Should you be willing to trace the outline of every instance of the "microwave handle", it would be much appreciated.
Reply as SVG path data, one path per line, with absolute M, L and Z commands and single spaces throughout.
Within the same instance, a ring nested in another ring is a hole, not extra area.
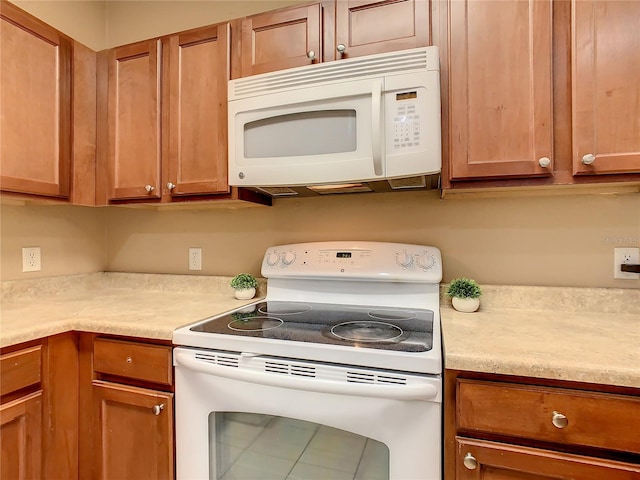
M 375 175 L 379 176 L 383 176 L 382 167 L 382 155 L 381 151 L 382 133 L 381 125 L 382 109 L 382 86 L 383 79 L 374 79 L 374 84 L 372 90 L 372 153 Z

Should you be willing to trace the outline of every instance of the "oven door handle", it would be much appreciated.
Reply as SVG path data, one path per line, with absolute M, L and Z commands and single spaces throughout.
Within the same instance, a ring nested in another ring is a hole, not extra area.
M 396 385 L 336 382 L 304 377 L 297 377 L 279 374 L 265 373 L 258 371 L 245 370 L 241 368 L 217 365 L 207 361 L 194 359 L 192 353 L 176 349 L 174 353 L 174 364 L 194 371 L 240 381 L 274 387 L 322 393 L 403 400 L 417 400 L 424 401 L 437 400 L 438 394 L 438 389 L 435 384 L 438 380 L 434 379 L 433 384 L 407 385 Z

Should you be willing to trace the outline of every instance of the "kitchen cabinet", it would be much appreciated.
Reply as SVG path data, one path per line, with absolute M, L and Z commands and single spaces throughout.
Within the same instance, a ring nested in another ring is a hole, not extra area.
M 70 192 L 71 136 L 72 40 L 8 2 L 2 1 L 0 5 L 1 24 L 0 29 L 0 111 L 0 128 L 2 135 L 0 146 L 1 177 L 0 184 L 3 191 L 67 198 Z
M 241 47 L 234 49 L 239 57 L 233 70 L 233 78 L 242 77 L 344 58 L 350 58 L 430 45 L 430 2 L 418 0 L 402 0 L 366 1 L 343 0 L 337 1 L 326 1 L 267 12 L 240 19 L 241 34 L 237 37 Z
M 623 1 L 598 1 L 572 0 L 572 75 L 573 101 L 572 105 L 573 131 L 573 173 L 579 175 L 592 175 L 622 173 L 640 173 L 640 54 L 640 2 Z
M 141 200 L 149 202 L 165 202 L 198 196 L 223 194 L 230 197 L 227 176 L 227 84 L 230 74 L 229 55 L 229 23 L 191 30 L 164 38 L 150 40 L 112 49 L 108 53 L 108 92 L 106 111 L 106 156 L 107 186 L 103 190 L 104 203 L 122 201 Z
M 91 370 L 91 387 L 83 386 L 91 399 L 81 398 L 81 405 L 91 405 L 91 420 L 83 428 L 83 432 L 89 435 L 89 451 L 81 451 L 81 458 L 87 459 L 87 465 L 81 468 L 81 475 L 86 474 L 94 478 L 129 478 L 174 479 L 173 405 L 172 347 L 119 339 L 95 337 L 87 334 L 82 342 L 92 348 L 92 353 L 84 356 L 84 372 Z M 93 469 L 90 474 L 82 469 Z
M 636 415 L 640 405 L 640 396 L 631 389 L 578 385 L 518 377 L 514 378 L 447 370 L 445 374 L 446 401 L 449 408 L 445 408 L 445 477 L 464 480 L 481 478 L 494 479 L 548 478 L 561 479 L 595 478 L 604 479 L 640 479 L 640 464 L 636 463 L 640 452 L 640 418 Z
M 0 440 L 1 450 L 0 479 L 40 478 L 42 469 L 42 438 L 43 394 L 41 386 L 42 345 L 36 345 L 9 353 L 0 356 L 0 373 L 2 380 L 0 391 L 2 400 L 0 404 Z
M 449 71 L 450 139 L 450 176 L 452 180 L 475 178 L 550 175 L 553 167 L 552 108 L 552 4 L 551 0 L 505 1 L 479 1 L 464 0 L 449 3 L 449 32 L 451 40 L 448 52 Z
M 640 45 L 640 34 L 631 25 L 640 22 L 640 5 L 636 2 L 614 1 L 478 1 L 465 0 L 453 2 L 441 1 L 435 3 L 434 24 L 434 42 L 440 46 L 443 117 L 443 188 L 445 192 L 471 189 L 630 182 L 636 184 L 640 181 L 640 111 L 638 106 L 640 62 L 636 53 Z

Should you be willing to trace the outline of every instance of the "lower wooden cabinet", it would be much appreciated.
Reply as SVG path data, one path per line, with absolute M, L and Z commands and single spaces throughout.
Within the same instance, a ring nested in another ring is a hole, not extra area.
M 94 411 L 93 409 L 95 438 L 94 446 L 100 479 L 123 479 L 127 478 L 160 480 L 174 478 L 173 447 L 173 394 L 164 392 L 94 380 L 93 387 Z
M 544 479 L 599 480 L 640 480 L 640 398 L 637 389 L 571 383 L 447 370 L 445 374 L 445 479 L 450 480 L 540 480 Z
M 42 456 L 42 391 L 37 391 L 0 406 L 0 442 L 1 446 L 0 475 L 1 480 L 32 479 L 41 478 Z
M 456 442 L 457 447 L 456 456 L 458 465 L 456 479 L 461 480 L 540 480 L 544 479 L 565 480 L 638 480 L 640 476 L 640 466 L 598 458 L 561 453 L 554 451 L 457 437 Z

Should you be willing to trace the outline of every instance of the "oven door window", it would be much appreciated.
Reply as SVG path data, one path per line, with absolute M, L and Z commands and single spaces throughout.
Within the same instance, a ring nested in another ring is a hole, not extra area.
M 216 480 L 264 480 L 271 479 L 286 480 L 319 478 L 337 480 L 345 479 L 356 480 L 389 480 L 389 450 L 387 446 L 375 440 L 338 429 L 296 419 L 258 414 L 227 412 L 209 414 L 210 452 L 210 478 Z

